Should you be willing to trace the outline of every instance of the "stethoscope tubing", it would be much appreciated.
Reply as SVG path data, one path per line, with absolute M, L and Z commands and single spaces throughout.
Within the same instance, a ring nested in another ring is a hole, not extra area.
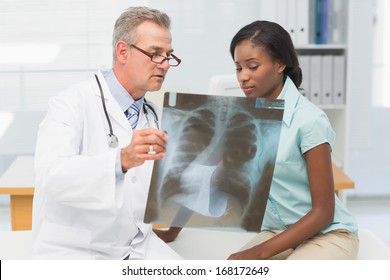
M 118 143 L 118 139 L 116 135 L 114 134 L 111 122 L 107 111 L 103 90 L 101 84 L 97 75 L 95 73 L 95 76 L 99 89 L 103 108 L 105 115 L 109 128 L 109 135 L 108 133 L 109 145 L 111 147 L 117 147 Z M 147 119 L 148 125 L 150 126 L 148 114 L 147 109 L 149 109 L 152 113 L 153 114 L 156 126 L 159 130 L 158 117 L 158 116 L 154 108 L 149 104 L 148 103 L 146 99 L 144 98 L 143 106 L 143 110 L 145 115 Z

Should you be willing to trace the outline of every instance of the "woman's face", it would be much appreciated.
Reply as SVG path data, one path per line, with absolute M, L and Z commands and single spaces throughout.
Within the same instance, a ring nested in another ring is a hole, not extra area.
M 235 63 L 236 67 L 236 75 L 243 91 L 247 97 L 258 97 L 276 99 L 279 95 L 283 87 L 284 80 L 284 76 L 283 72 L 285 65 L 273 59 L 263 47 L 253 45 L 249 40 L 245 40 L 236 45 L 234 52 Z

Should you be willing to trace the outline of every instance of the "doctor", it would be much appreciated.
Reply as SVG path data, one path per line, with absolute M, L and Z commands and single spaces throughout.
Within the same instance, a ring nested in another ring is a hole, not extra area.
M 153 162 L 164 157 L 168 138 L 158 125 L 160 112 L 143 98 L 146 92 L 159 90 L 170 67 L 179 65 L 181 60 L 173 54 L 169 17 L 160 11 L 144 7 L 131 7 L 123 12 L 115 24 L 113 35 L 113 69 L 100 71 L 88 80 L 74 86 L 50 100 L 48 112 L 39 129 L 35 158 L 36 182 L 33 209 L 33 256 L 38 259 L 179 259 L 181 258 L 153 233 L 151 225 L 143 223 L 143 218 L 152 170 Z

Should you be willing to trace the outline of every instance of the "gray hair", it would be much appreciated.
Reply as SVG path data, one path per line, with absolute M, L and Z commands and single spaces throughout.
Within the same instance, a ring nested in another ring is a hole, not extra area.
M 137 34 L 137 27 L 145 21 L 150 21 L 160 26 L 165 28 L 170 29 L 170 24 L 171 22 L 169 16 L 165 13 L 158 10 L 146 7 L 130 7 L 124 11 L 116 21 L 114 28 L 112 41 L 113 51 L 113 61 L 116 62 L 116 46 L 117 42 L 121 40 L 125 42 L 129 45 L 135 43 L 136 38 Z

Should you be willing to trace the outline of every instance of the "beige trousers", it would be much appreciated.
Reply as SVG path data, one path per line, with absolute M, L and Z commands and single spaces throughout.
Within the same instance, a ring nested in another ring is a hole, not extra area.
M 270 258 L 272 260 L 286 260 L 284 259 L 293 260 L 347 260 L 356 259 L 359 247 L 359 240 L 357 236 L 345 230 L 335 230 L 324 234 L 319 234 L 312 237 L 303 242 L 294 249 L 288 249 Z M 247 249 L 264 242 L 281 233 L 283 230 L 275 230 L 271 231 L 262 231 L 244 246 L 241 250 Z

